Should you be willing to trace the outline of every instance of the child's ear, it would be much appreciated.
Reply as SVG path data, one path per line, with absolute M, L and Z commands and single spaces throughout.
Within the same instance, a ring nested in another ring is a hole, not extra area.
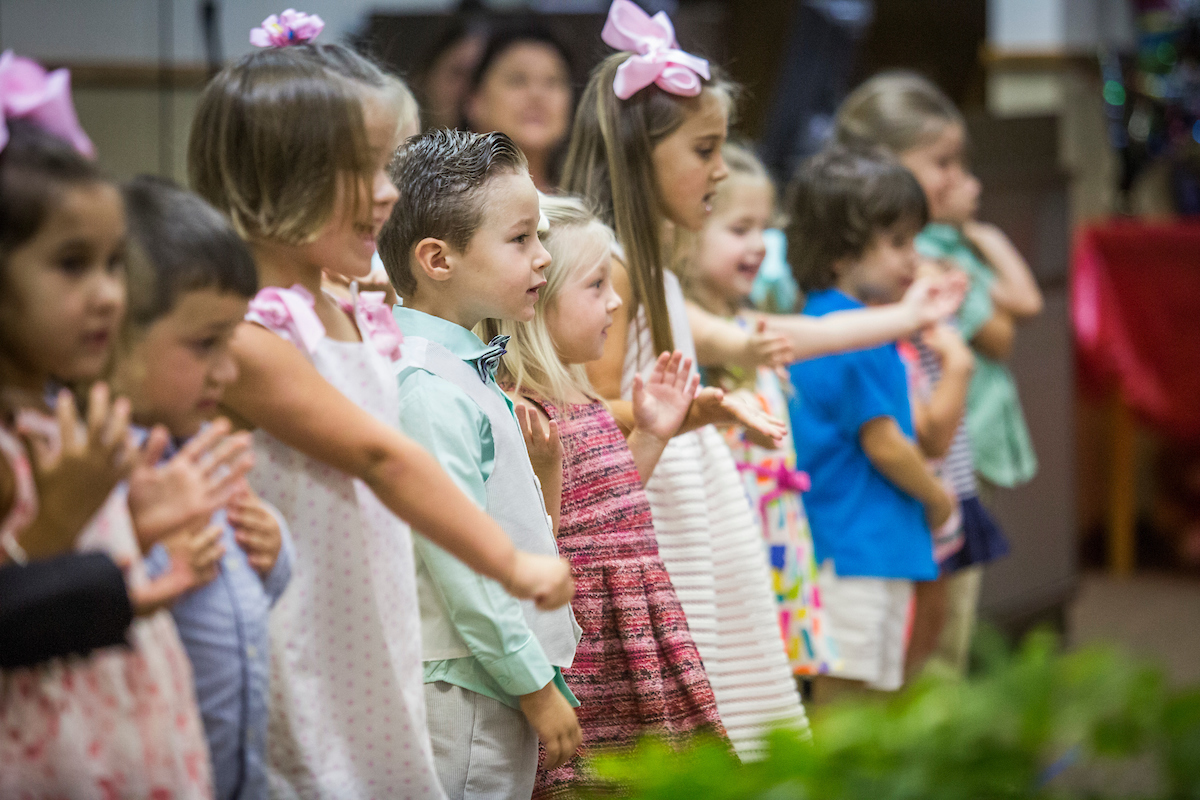
M 444 281 L 450 279 L 453 267 L 452 250 L 445 241 L 434 238 L 425 238 L 418 242 L 414 249 L 414 261 L 416 269 L 434 281 Z

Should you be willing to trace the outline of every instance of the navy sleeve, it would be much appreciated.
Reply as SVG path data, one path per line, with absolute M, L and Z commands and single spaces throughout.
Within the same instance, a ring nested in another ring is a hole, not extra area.
M 30 667 L 52 658 L 86 654 L 95 649 L 125 643 L 125 633 L 134 617 L 122 571 L 107 555 L 99 553 L 71 553 L 52 559 L 34 561 L 25 566 L 11 564 L 0 567 L 0 668 Z

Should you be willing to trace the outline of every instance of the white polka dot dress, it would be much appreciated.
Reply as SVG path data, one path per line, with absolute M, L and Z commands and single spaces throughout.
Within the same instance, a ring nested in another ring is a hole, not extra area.
M 675 587 L 714 692 L 720 717 L 740 758 L 750 761 L 763 755 L 763 734 L 774 725 L 807 728 L 807 721 L 788 662 L 780 630 L 762 537 L 727 444 L 716 429 L 710 426 L 672 438 L 646 487 L 660 553 Z M 656 358 L 643 306 L 630 330 L 622 389 L 624 398 L 630 398 L 634 373 L 647 370 Z M 685 302 L 675 275 L 664 275 L 675 348 L 694 360 L 695 348 L 687 321 Z
M 410 530 L 378 500 L 364 483 L 292 449 L 261 430 L 253 436 L 257 461 L 250 477 L 252 486 L 288 519 L 296 549 L 291 583 L 271 613 L 271 702 L 268 746 L 272 796 L 287 798 L 444 798 L 435 773 L 425 721 L 418 607 Z M 306 290 L 268 287 L 253 301 L 248 318 L 289 339 L 305 352 L 322 376 L 353 401 L 390 426 L 398 425 L 398 399 L 394 373 L 371 332 L 385 317 L 359 299 L 356 320 L 366 342 L 338 342 L 325 337 Z

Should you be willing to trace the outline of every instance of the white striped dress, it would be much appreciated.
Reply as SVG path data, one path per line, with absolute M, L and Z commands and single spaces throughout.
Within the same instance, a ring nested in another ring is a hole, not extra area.
M 762 757 L 762 734 L 773 725 L 808 726 L 782 642 L 761 535 L 728 446 L 715 428 L 709 426 L 673 438 L 646 486 L 660 553 L 675 587 L 714 692 L 720 717 L 739 756 L 745 761 Z M 630 329 L 622 386 L 623 397 L 630 399 L 634 373 L 647 370 L 656 357 L 643 306 Z M 666 273 L 665 284 L 675 348 L 695 360 L 695 349 L 680 288 L 674 274 Z

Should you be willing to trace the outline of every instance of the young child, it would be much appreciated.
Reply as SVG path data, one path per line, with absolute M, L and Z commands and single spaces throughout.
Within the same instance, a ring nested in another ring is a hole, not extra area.
M 346 47 L 305 43 L 305 28 L 290 38 L 297 44 L 250 53 L 218 74 L 201 95 L 189 142 L 189 175 L 194 189 L 231 219 L 254 253 L 261 288 L 231 344 L 239 375 L 227 388 L 222 402 L 237 419 L 253 428 L 257 461 L 250 483 L 259 495 L 280 510 L 290 525 L 296 550 L 290 586 L 271 613 L 272 687 L 269 756 L 273 792 L 309 797 L 442 797 L 425 726 L 415 568 L 408 523 L 516 596 L 535 598 L 545 607 L 560 607 L 570 596 L 569 567 L 559 558 L 518 552 L 500 527 L 469 501 L 428 453 L 396 429 L 399 405 L 392 363 L 399 356 L 400 332 L 377 295 L 341 304 L 320 289 L 323 271 L 359 278 L 369 273 L 375 238 L 398 195 L 384 170 L 398 141 L 397 82 Z
M 529 438 L 539 441 L 543 426 L 556 428 L 562 443 L 560 550 L 570 559 L 578 593 L 573 604 L 583 630 L 573 667 L 563 672 L 567 685 L 581 702 L 578 712 L 584 739 L 581 753 L 556 770 L 539 770 L 534 797 L 566 797 L 602 788 L 586 761 L 597 753 L 627 750 L 643 735 L 659 735 L 678 745 L 699 731 L 721 732 L 715 700 L 675 591 L 658 552 L 650 509 L 643 487 L 664 448 L 682 422 L 698 383 L 689 363 L 680 353 L 661 355 L 646 380 L 636 376 L 633 391 L 634 426 L 627 441 L 606 406 L 591 389 L 583 365 L 600 357 L 620 299 L 611 284 L 613 234 L 577 198 L 548 196 L 541 205 L 550 227 L 542 239 L 553 260 L 534 320 L 528 324 L 488 321 L 485 332 L 513 337 L 498 374 L 518 405 L 532 420 Z
M 127 435 L 129 401 L 109 402 L 107 387 L 98 383 L 90 390 L 86 428 L 77 424 L 71 393 L 63 389 L 52 402 L 55 384 L 87 384 L 101 377 L 123 318 L 125 229 L 120 193 L 86 157 L 91 145 L 76 122 L 64 74 L 48 76 L 36 63 L 6 53 L 0 57 L 0 106 L 11 108 L 3 94 L 15 84 L 44 104 L 16 109 L 0 127 L 0 284 L 0 380 L 9 413 L 0 428 L 0 531 L 6 559 L 20 564 L 63 545 L 104 552 L 124 566 L 139 617 L 130 626 L 127 647 L 104 648 L 82 658 L 56 659 L 41 666 L 0 671 L 0 797 L 90 797 L 101 796 L 201 798 L 211 796 L 210 770 L 187 661 L 169 614 L 153 610 L 195 579 L 176 570 L 152 588 L 146 577 L 137 536 L 124 490 L 112 491 L 137 465 L 139 456 Z M 163 518 L 157 502 L 140 505 L 147 519 Z
M 880 690 L 896 690 L 903 684 L 907 627 L 913 582 L 937 578 L 930 532 L 949 520 L 956 502 L 929 470 L 915 442 L 906 374 L 895 344 L 798 362 L 789 369 L 796 392 L 789 404 L 799 466 L 811 475 L 811 490 L 806 497 L 817 559 L 822 566 L 818 582 L 842 665 L 831 680 L 821 676 L 815 683 L 817 699 L 845 687 L 837 679 Z M 817 316 L 870 304 L 896 302 L 916 277 L 917 258 L 912 239 L 927 219 L 923 191 L 906 169 L 892 161 L 833 148 L 810 159 L 796 176 L 788 206 L 789 260 L 801 289 L 807 293 L 806 314 Z
M 912 73 L 897 72 L 875 75 L 847 97 L 837 116 L 837 137 L 846 144 L 886 148 L 913 172 L 926 194 L 931 220 L 916 240 L 920 253 L 939 260 L 948 259 L 967 274 L 971 285 L 957 316 L 958 328 L 975 353 L 975 369 L 968 392 L 966 422 L 975 467 L 984 488 L 1017 486 L 1033 478 L 1037 465 L 1013 376 L 1004 363 L 1011 353 L 1015 321 L 1039 314 L 1043 300 L 1027 264 L 999 229 L 973 221 L 979 197 L 979 182 L 965 170 L 966 131 L 963 119 L 951 101 L 929 81 Z M 965 547 L 953 564 L 960 569 L 950 582 L 949 618 L 939 658 L 960 670 L 965 666 L 982 576 L 982 564 L 1008 551 L 1002 533 L 981 507 L 969 502 L 964 508 Z M 959 489 L 967 501 L 974 499 L 979 491 L 964 480 Z
M 661 352 L 681 351 L 689 359 L 696 355 L 678 280 L 666 269 L 670 254 L 664 245 L 674 228 L 696 231 L 703 226 L 715 187 L 727 174 L 720 150 L 725 139 L 732 89 L 705 61 L 678 50 L 669 24 L 660 15 L 652 19 L 628 0 L 614 0 L 602 38 L 621 50 L 596 67 L 581 98 L 564 166 L 563 190 L 587 198 L 615 231 L 623 255 L 613 266 L 613 284 L 621 300 L 601 359 L 586 366 L 590 380 L 625 431 L 633 428 L 631 401 L 634 376 L 651 370 Z M 782 644 L 759 532 L 727 444 L 711 423 L 747 422 L 771 439 L 783 436 L 783 425 L 712 387 L 697 394 L 680 433 L 669 442 L 647 487 L 661 556 L 677 592 L 713 688 L 722 722 L 740 756 L 752 758 L 761 753 L 763 731 L 773 725 L 807 726 L 806 719 Z
M 237 376 L 228 344 L 258 286 L 253 257 L 226 220 L 198 197 L 158 179 L 141 178 L 123 189 L 131 232 L 129 338 L 114 376 L 114 388 L 130 396 L 135 425 L 165 425 L 181 453 L 215 414 L 225 386 Z M 215 795 L 220 800 L 267 798 L 266 754 L 269 662 L 268 613 L 290 578 L 292 555 L 290 538 L 276 513 L 247 491 L 211 519 L 222 531 L 223 554 L 215 581 L 182 597 L 171 610 L 192 665 L 197 697 L 213 764 Z M 152 575 L 166 568 L 166 550 L 157 546 L 146 558 Z
M 519 548 L 549 556 L 557 553 L 551 523 L 511 403 L 494 379 L 495 365 L 505 350 L 503 336 L 485 345 L 471 330 L 486 318 L 530 321 L 551 258 L 538 240 L 539 199 L 520 151 L 504 133 L 478 134 L 437 130 L 410 139 L 398 152 L 389 172 L 401 196 L 380 235 L 380 254 L 404 306 L 395 307 L 395 317 L 405 335 L 405 353 L 397 368 L 401 426 L 434 455 L 474 503 L 498 521 Z M 577 750 L 581 737 L 573 708 L 578 704 L 560 673 L 573 662 L 579 628 L 569 607 L 543 612 L 507 596 L 498 584 L 478 575 L 433 542 L 416 537 L 426 704 L 436 766 L 443 787 L 451 798 L 526 797 L 532 792 L 541 740 L 548 768 L 557 767 Z
M 801 497 L 809 478 L 796 469 L 796 452 L 790 431 L 778 449 L 767 449 L 755 444 L 741 427 L 730 427 L 725 433 L 764 537 L 785 647 L 794 673 L 806 676 L 825 674 L 837 666 L 837 656 L 817 587 L 817 569 L 809 527 Z M 697 238 L 687 262 L 684 286 L 690 302 L 709 314 L 732 321 L 748 331 L 763 324 L 760 316 L 748 312 L 747 302 L 767 250 L 763 235 L 776 216 L 774 187 L 763 165 L 745 148 L 726 143 L 722 151 L 730 176 L 718 186 L 710 217 Z M 780 379 L 779 371 L 766 366 L 750 369 L 734 365 L 705 369 L 705 382 L 732 392 L 747 392 L 762 409 L 775 417 L 786 418 L 791 387 Z

